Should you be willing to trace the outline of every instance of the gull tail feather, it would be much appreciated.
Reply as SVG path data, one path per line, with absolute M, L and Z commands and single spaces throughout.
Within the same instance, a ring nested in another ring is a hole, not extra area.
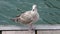
M 18 17 L 14 18 L 9 19 L 16 22 L 18 22 L 18 18 L 16 18 Z

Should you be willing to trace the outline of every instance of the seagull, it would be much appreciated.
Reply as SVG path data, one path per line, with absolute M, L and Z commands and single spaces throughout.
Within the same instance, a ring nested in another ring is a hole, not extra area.
M 17 16 L 15 17 L 17 18 L 12 18 L 12 20 L 18 23 L 27 24 L 29 25 L 30 29 L 34 29 L 33 28 L 32 24 L 38 21 L 39 19 L 39 14 L 37 10 L 37 5 L 35 3 L 32 7 L 32 10 L 28 11 L 25 12 Z

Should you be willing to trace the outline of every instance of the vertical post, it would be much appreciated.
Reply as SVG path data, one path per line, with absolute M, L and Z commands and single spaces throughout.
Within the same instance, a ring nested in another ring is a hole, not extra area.
M 0 34 L 2 34 L 2 31 L 0 31 Z
M 37 34 L 37 30 L 35 30 L 35 34 Z

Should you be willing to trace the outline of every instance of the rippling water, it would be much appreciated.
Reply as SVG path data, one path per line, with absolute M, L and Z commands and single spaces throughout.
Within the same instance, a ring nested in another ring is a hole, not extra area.
M 9 25 L 13 24 L 11 25 L 18 24 L 10 20 L 10 18 L 13 18 L 17 15 L 22 13 L 23 12 L 28 11 L 26 10 L 31 10 L 32 9 L 32 5 L 35 4 L 37 4 L 38 8 L 38 11 L 40 15 L 40 18 L 38 22 L 34 24 L 60 24 L 60 1 L 58 0 L 0 0 L 0 24 L 3 25 L 1 24 L 6 25 L 7 25 L 11 24 Z M 17 8 L 20 9 L 18 12 Z

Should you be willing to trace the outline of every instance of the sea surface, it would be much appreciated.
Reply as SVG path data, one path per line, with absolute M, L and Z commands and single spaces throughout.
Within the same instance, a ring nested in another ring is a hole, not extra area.
M 39 25 L 42 24 L 53 24 L 51 25 L 56 24 L 60 24 L 60 0 L 0 0 L 0 25 L 21 25 L 18 23 L 14 22 L 11 20 L 9 19 L 13 18 L 17 17 L 15 16 L 24 12 L 32 9 L 32 5 L 35 4 L 37 5 L 38 11 L 38 12 L 40 16 L 39 20 L 35 23 L 33 23 L 38 25 L 39 23 Z

